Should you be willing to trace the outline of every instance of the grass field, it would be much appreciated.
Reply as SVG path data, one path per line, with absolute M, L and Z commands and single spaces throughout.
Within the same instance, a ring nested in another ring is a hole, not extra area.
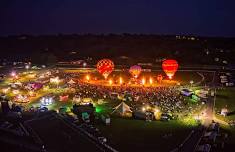
M 215 108 L 217 109 L 215 109 L 217 113 L 221 111 L 221 109 L 227 107 L 230 113 L 234 113 L 235 111 L 235 88 L 233 87 L 231 88 L 227 88 L 219 90 L 217 90 L 216 99 Z M 235 114 L 231 114 L 229 115 L 224 118 L 220 116 L 218 116 L 222 119 L 227 120 L 235 120 Z
M 148 122 L 141 120 L 137 120 L 117 118 L 111 118 L 111 126 L 105 126 L 101 124 L 97 126 L 101 131 L 108 139 L 115 148 L 120 151 L 132 151 L 130 150 L 139 151 L 159 151 L 163 152 L 166 151 L 170 151 L 183 142 L 183 141 L 187 136 L 190 132 L 192 128 L 192 126 L 185 125 L 178 121 L 172 121 L 166 122 L 158 121 Z M 166 134 L 172 134 L 166 138 L 162 137 Z

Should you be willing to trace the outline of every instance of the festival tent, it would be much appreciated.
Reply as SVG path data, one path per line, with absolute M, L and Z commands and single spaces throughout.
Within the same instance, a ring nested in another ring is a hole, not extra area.
M 26 89 L 31 90 L 38 90 L 42 88 L 43 86 L 43 84 L 42 83 L 34 82 L 29 82 L 25 87 Z
M 113 112 L 111 113 L 115 113 L 116 112 L 122 115 L 125 115 L 127 113 L 131 113 L 132 112 L 130 108 L 131 107 L 126 104 L 127 103 L 122 102 L 117 106 L 115 107 Z
M 60 97 L 59 95 L 59 100 L 62 101 L 68 101 L 69 97 L 69 95 L 61 95 Z
M 67 82 L 68 84 L 72 85 L 76 83 L 72 78 L 71 80 Z

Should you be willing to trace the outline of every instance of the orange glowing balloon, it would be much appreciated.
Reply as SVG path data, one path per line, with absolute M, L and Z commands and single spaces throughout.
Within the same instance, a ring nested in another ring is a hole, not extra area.
M 169 79 L 173 79 L 171 78 L 176 74 L 174 73 L 178 70 L 178 66 L 179 66 L 177 61 L 172 59 L 166 59 L 168 60 L 164 60 L 162 64 L 162 68 L 163 70 L 169 78 Z
M 108 77 L 111 72 L 112 74 L 112 72 L 114 69 L 114 65 L 113 61 L 112 61 L 109 59 L 104 59 L 100 60 L 97 64 L 97 70 L 100 74 L 104 76 L 105 79 L 107 79 L 107 77 Z

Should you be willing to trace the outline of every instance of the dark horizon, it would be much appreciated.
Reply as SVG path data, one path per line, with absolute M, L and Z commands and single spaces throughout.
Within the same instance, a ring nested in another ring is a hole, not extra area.
M 45 35 L 68 34 L 85 34 L 89 33 L 94 34 L 107 34 L 111 33 L 116 34 L 128 33 L 132 34 L 141 33 L 139 34 L 170 35 L 188 35 L 212 37 L 235 37 L 235 22 L 234 17 L 235 11 L 233 8 L 235 1 L 230 2 L 218 0 L 209 1 L 197 0 L 190 1 L 184 0 L 175 2 L 163 0 L 157 1 L 151 0 L 145 1 L 135 0 L 115 1 L 103 0 L 99 1 L 89 0 L 84 1 L 64 0 L 37 1 L 23 0 L 25 1 L 7 0 L 0 1 L 0 36 L 16 35 L 20 35 L 24 34 L 29 35 Z
M 157 34 L 139 33 L 62 33 L 44 34 L 29 34 L 21 33 L 23 34 L 5 35 L 0 35 L 0 38 L 17 37 L 22 37 L 26 36 L 31 37 L 49 37 L 66 36 L 89 36 L 87 35 L 94 36 L 111 36 L 109 35 L 120 36 L 128 35 L 133 36 L 148 36 L 165 37 L 173 37 L 180 36 L 200 38 L 211 39 L 235 39 L 235 36 L 204 36 L 200 35 L 186 34 L 175 34 L 177 35 L 169 34 Z

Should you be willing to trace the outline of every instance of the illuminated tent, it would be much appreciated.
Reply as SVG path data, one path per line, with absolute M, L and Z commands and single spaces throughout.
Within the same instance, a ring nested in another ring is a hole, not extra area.
M 92 103 L 93 102 L 92 98 L 83 98 L 82 101 L 84 103 Z
M 68 101 L 69 97 L 69 95 L 65 95 L 63 96 L 62 94 L 60 97 L 59 95 L 59 100 L 61 101 L 65 101 L 63 102 Z
M 14 97 L 14 101 L 20 103 L 25 103 L 29 102 L 29 99 L 27 95 L 22 95 L 20 94 Z
M 42 88 L 43 86 L 43 84 L 41 83 L 35 82 L 31 82 L 27 84 L 26 89 L 33 90 L 38 90 Z
M 81 97 L 79 96 L 74 96 L 72 100 L 72 101 L 76 103 L 80 103 L 81 101 Z
M 67 82 L 68 84 L 72 85 L 76 83 L 72 78 L 71 80 Z
M 60 81 L 59 77 L 53 77 L 55 78 L 50 78 L 50 83 L 59 83 Z
M 124 115 L 127 113 L 132 113 L 131 108 L 130 110 L 130 105 L 129 107 L 126 103 L 122 102 L 117 106 L 115 107 L 113 112 L 111 113 L 115 113 L 115 112 L 119 114 Z

